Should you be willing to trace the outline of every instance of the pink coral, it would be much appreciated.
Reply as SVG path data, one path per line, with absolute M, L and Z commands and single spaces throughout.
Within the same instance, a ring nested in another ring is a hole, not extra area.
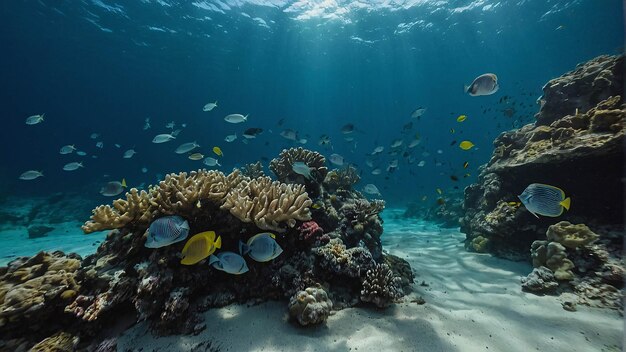
M 310 241 L 319 236 L 323 235 L 323 230 L 315 221 L 311 220 L 312 221 L 307 221 L 302 224 L 298 229 L 300 232 L 300 239 L 306 241 Z

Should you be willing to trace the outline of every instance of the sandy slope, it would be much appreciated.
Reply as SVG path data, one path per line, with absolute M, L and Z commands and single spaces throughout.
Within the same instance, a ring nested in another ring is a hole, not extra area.
M 407 220 L 392 220 L 393 211 L 386 210 L 384 246 L 390 253 L 406 258 L 418 274 L 413 294 L 400 303 L 384 311 L 360 308 L 342 310 L 331 316 L 326 325 L 310 329 L 303 329 L 286 322 L 286 302 L 270 302 L 251 307 L 234 305 L 205 312 L 207 329 L 197 336 L 154 337 L 148 332 L 145 324 L 138 324 L 126 331 L 119 339 L 118 350 L 167 351 L 187 350 L 205 342 L 198 350 L 205 351 L 207 340 L 221 346 L 222 351 L 505 351 L 582 351 L 621 351 L 623 327 L 622 319 L 616 312 L 578 306 L 578 312 L 569 312 L 562 309 L 559 300 L 553 297 L 541 297 L 521 292 L 519 278 L 532 270 L 528 264 L 511 262 L 485 255 L 465 252 L 461 242 L 465 236 L 455 230 L 440 229 L 430 224 Z M 421 306 L 409 301 L 420 295 L 428 302 Z M 419 286 L 424 280 L 429 286 Z

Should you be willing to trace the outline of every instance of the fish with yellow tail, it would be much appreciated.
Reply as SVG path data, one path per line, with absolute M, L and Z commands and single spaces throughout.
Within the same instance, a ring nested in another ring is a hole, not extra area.
M 539 218 L 539 215 L 550 217 L 558 217 L 563 213 L 564 209 L 569 210 L 571 203 L 571 199 L 565 195 L 565 192 L 561 189 L 557 187 L 545 184 L 537 183 L 531 183 L 518 197 L 527 210 L 536 217 Z
M 275 240 L 275 235 L 271 233 L 265 232 L 253 236 L 246 242 L 248 243 L 239 242 L 239 250 L 242 255 L 247 255 L 257 262 L 266 262 L 272 260 L 280 255 L 284 251 Z
M 221 248 L 221 237 L 216 235 L 215 231 L 204 231 L 206 232 L 199 233 L 190 238 L 185 245 L 181 253 L 183 257 L 180 264 L 187 265 L 193 265 L 210 256 L 217 249 Z

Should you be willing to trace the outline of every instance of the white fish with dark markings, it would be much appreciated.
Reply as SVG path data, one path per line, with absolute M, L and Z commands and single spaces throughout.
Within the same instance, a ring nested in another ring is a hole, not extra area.
M 209 264 L 216 269 L 230 274 L 237 275 L 242 274 L 248 272 L 249 269 L 245 260 L 242 256 L 236 253 L 228 251 L 222 251 L 214 255 L 209 255 Z
M 156 219 L 150 225 L 146 233 L 148 235 L 144 246 L 148 248 L 160 248 L 166 246 L 185 240 L 189 233 L 189 226 L 188 221 L 179 216 L 176 215 L 172 216 L 167 216 Z
M 493 94 L 498 91 L 499 88 L 498 79 L 496 75 L 492 73 L 486 73 L 475 78 L 473 82 L 469 86 L 465 86 L 465 92 L 472 96 L 484 96 Z

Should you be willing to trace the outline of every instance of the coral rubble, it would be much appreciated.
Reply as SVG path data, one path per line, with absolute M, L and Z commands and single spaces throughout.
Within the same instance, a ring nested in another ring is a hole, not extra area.
M 290 317 L 297 320 L 298 323 L 303 326 L 323 323 L 329 316 L 333 305 L 327 294 L 322 288 L 309 287 L 304 290 L 297 293 L 290 299 L 288 308 Z

